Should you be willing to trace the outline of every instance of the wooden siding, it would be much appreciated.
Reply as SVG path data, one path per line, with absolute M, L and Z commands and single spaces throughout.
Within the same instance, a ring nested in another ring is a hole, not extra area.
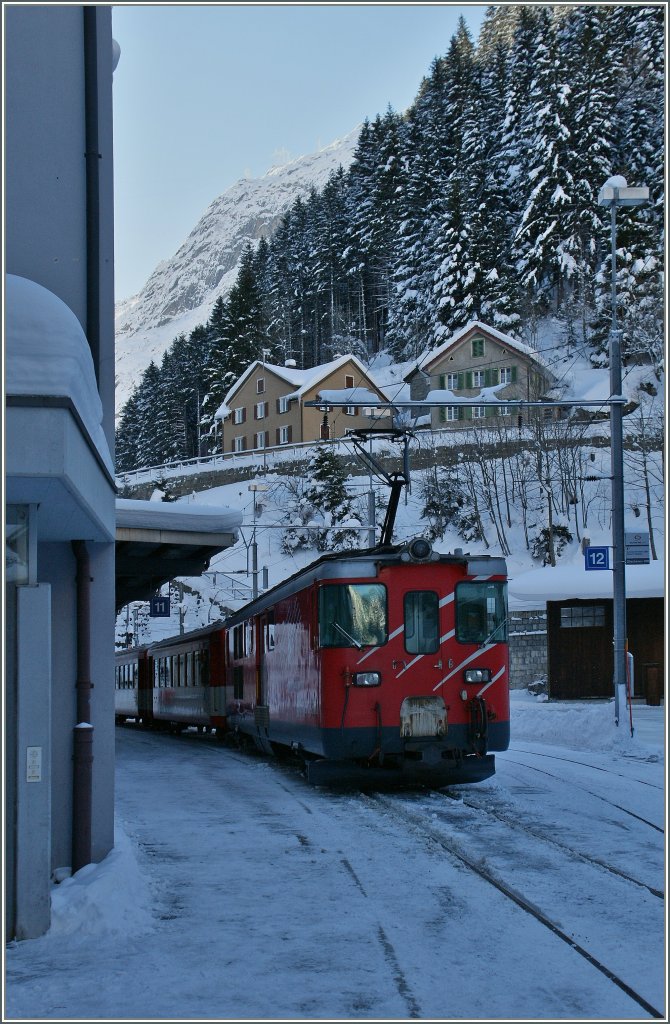
M 547 603 L 548 681 L 548 695 L 554 699 L 575 699 L 613 696 L 613 612 L 611 599 L 571 600 Z M 658 666 L 663 690 L 664 614 L 662 598 L 627 599 L 626 606 L 627 628 L 629 649 L 634 658 L 635 672 L 634 692 L 636 697 L 645 697 L 646 665 Z M 603 609 L 603 626 L 561 626 L 561 612 L 574 610 L 577 618 L 585 609 Z

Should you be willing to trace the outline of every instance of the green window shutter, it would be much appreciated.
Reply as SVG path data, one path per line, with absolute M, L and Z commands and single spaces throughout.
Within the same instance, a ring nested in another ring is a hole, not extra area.
M 440 374 L 439 377 L 439 389 L 443 391 L 446 387 L 446 375 L 444 374 Z
M 484 386 L 488 387 L 492 386 L 494 382 L 493 379 L 493 372 L 490 368 L 486 368 L 484 374 Z
M 491 386 L 496 385 L 500 383 L 500 371 L 497 367 L 491 369 L 490 374 L 491 372 Z
M 495 406 L 485 406 L 485 417 L 488 418 L 493 417 L 497 415 L 497 410 Z
M 465 375 L 465 388 L 469 388 L 469 389 L 473 388 L 473 375 L 472 371 L 466 371 L 464 377 Z
M 468 406 L 463 406 L 462 408 L 463 414 L 463 418 L 468 420 L 472 419 L 472 407 Z
M 446 422 L 446 409 L 444 406 L 440 406 L 439 409 L 439 422 L 443 423 Z
M 511 370 L 511 382 L 516 384 L 517 380 L 517 367 L 516 365 L 512 365 Z
M 463 371 L 458 372 L 457 387 L 458 390 L 462 390 L 465 386 L 465 375 Z

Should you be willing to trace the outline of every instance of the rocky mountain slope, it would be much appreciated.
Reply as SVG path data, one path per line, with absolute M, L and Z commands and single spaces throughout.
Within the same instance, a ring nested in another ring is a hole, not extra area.
M 285 212 L 299 196 L 308 194 L 312 187 L 322 188 L 330 175 L 341 165 L 346 169 L 352 160 L 359 132 L 358 128 L 315 153 L 297 158 L 285 165 L 273 167 L 262 178 L 240 180 L 214 200 L 175 254 L 158 265 L 139 294 L 116 303 L 116 406 L 119 411 L 151 359 L 158 363 L 177 334 L 190 332 L 197 324 L 206 322 L 217 297 L 227 295 L 236 278 L 238 261 L 246 244 L 272 234 Z

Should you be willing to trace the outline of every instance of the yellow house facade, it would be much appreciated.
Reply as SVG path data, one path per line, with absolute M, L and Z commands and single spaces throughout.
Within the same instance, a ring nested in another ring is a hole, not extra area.
M 374 382 L 361 362 L 354 355 L 345 355 L 325 364 L 305 370 L 298 369 L 291 360 L 284 367 L 258 360 L 251 364 L 229 391 L 214 417 L 220 425 L 220 450 L 226 453 L 242 452 L 343 436 L 349 429 L 360 429 L 370 425 L 373 417 L 378 420 L 380 411 L 373 405 L 375 398 L 382 404 L 388 401 L 382 390 Z M 351 404 L 343 408 L 331 409 L 326 417 L 320 408 L 305 406 L 306 402 L 315 400 L 320 391 L 339 391 L 351 399 Z
M 476 400 L 480 396 L 483 402 L 497 399 L 508 401 L 518 398 L 523 401 L 538 400 L 552 385 L 553 377 L 536 353 L 525 344 L 479 321 L 473 321 L 452 336 L 440 346 L 423 354 L 416 365 L 404 378 L 410 387 L 410 398 L 417 401 L 436 399 L 443 401 L 452 394 L 455 400 L 453 406 L 446 403 L 430 409 L 430 425 L 433 430 L 448 427 L 461 428 L 465 425 L 516 423 L 514 406 L 468 405 L 459 404 L 458 399 Z

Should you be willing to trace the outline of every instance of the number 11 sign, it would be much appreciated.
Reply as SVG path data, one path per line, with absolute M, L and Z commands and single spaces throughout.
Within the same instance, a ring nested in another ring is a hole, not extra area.
M 584 549 L 585 570 L 607 570 L 610 568 L 609 559 L 609 548 L 605 546 L 589 546 Z

